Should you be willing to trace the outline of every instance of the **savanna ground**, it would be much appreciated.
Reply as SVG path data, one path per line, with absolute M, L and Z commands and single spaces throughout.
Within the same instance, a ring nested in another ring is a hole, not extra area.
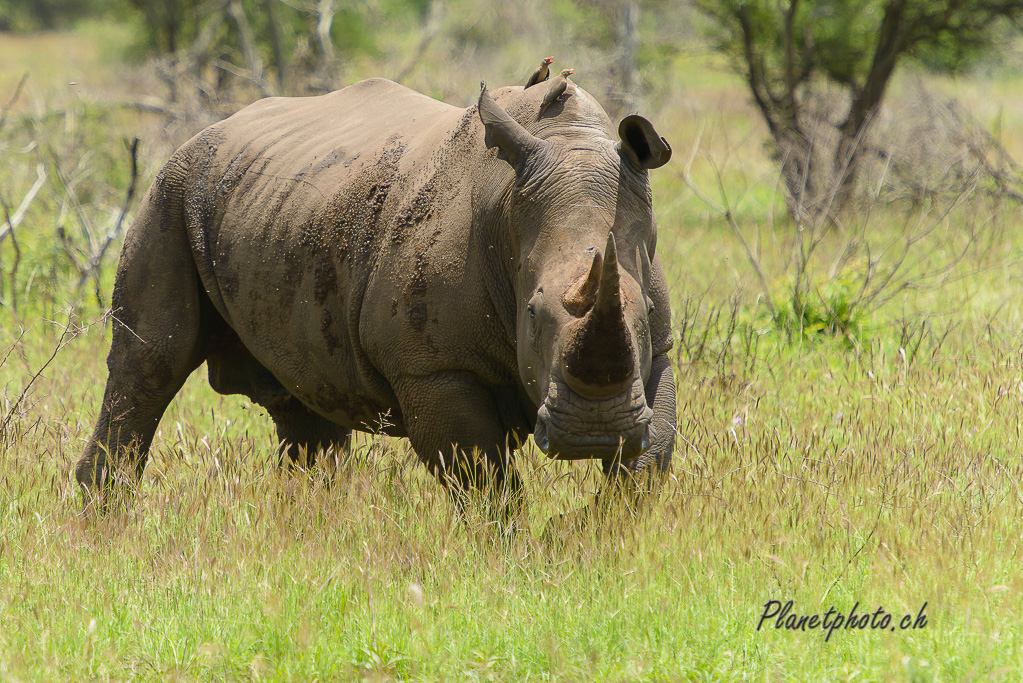
M 275 466 L 272 427 L 262 411 L 240 398 L 215 395 L 197 371 L 164 416 L 141 488 L 126 512 L 84 520 L 72 471 L 100 405 L 109 337 L 101 302 L 109 300 L 112 266 L 81 285 L 60 267 L 57 225 L 73 229 L 79 209 L 99 223 L 117 213 L 127 181 L 123 136 L 141 136 L 140 193 L 183 134 L 134 109 L 109 105 L 146 82 L 132 67 L 112 67 L 111 47 L 126 39 L 115 26 L 97 25 L 58 35 L 0 38 L 0 107 L 11 99 L 22 72 L 31 74 L 1 133 L 0 191 L 12 208 L 33 184 L 39 160 L 51 164 L 46 185 L 17 232 L 21 260 L 13 280 L 14 248 L 4 242 L 0 331 L 0 680 L 606 680 L 1015 680 L 1023 666 L 1023 587 L 1018 556 L 1023 508 L 1020 420 L 1023 406 L 1020 206 L 975 191 L 910 203 L 877 201 L 822 239 L 810 262 L 809 314 L 784 313 L 799 234 L 785 216 L 775 168 L 742 85 L 708 52 L 676 56 L 643 109 L 675 147 L 674 161 L 652 175 L 662 254 L 672 286 L 680 436 L 671 478 L 637 515 L 615 506 L 579 526 L 556 516 L 584 508 L 603 484 L 593 464 L 549 462 L 530 446 L 518 460 L 527 485 L 519 532 L 506 538 L 472 512 L 462 518 L 403 442 L 364 435 L 330 487 L 320 475 L 281 477 Z M 1002 70 L 961 80 L 930 80 L 930 86 L 960 101 L 1017 159 L 1023 158 L 1020 75 Z M 796 615 L 889 613 L 889 629 L 789 631 L 759 620 L 768 600 L 791 601 Z M 547 47 L 482 66 L 468 59 L 442 73 L 469 101 L 481 75 L 495 84 L 520 81 Z M 828 328 L 829 314 L 861 300 L 864 272 L 886 273 L 917 235 L 907 258 L 879 296 Z M 369 64 L 353 66 L 347 80 L 376 73 Z M 904 74 L 894 88 L 907 88 L 916 74 Z M 409 84 L 431 91 L 420 72 Z M 758 276 L 738 231 L 764 274 Z M 767 312 L 766 288 L 779 321 Z

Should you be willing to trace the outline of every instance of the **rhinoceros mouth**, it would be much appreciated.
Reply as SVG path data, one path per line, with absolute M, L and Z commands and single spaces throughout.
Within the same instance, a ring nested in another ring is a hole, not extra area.
M 565 382 L 552 378 L 545 400 L 538 411 L 534 439 L 539 449 L 552 459 L 604 459 L 619 456 L 623 459 L 631 459 L 646 451 L 650 444 L 650 423 L 654 414 L 646 402 L 642 384 L 637 377 L 628 389 L 616 396 L 601 400 L 588 399 L 571 389 Z

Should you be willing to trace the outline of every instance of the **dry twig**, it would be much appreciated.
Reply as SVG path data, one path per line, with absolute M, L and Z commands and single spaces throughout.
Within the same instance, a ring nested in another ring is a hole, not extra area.
M 40 191 L 45 183 L 47 176 L 46 170 L 44 164 L 38 164 L 36 168 L 37 174 L 37 178 L 34 182 L 13 213 L 7 214 L 3 223 L 0 223 L 0 243 L 10 234 L 13 235 L 13 231 L 22 222 L 29 207 Z
M 31 377 L 22 390 L 18 397 L 9 408 L 0 425 L 0 446 L 6 446 L 9 442 L 9 429 L 15 415 L 27 396 L 32 386 L 53 361 L 61 350 L 97 322 L 103 322 L 105 317 L 84 326 L 74 326 L 74 311 L 69 309 L 67 320 L 64 324 L 59 338 L 49 357 Z M 4 357 L 6 359 L 13 350 L 14 344 Z M 19 343 L 24 334 L 24 330 L 15 344 Z
M 9 112 L 13 107 L 19 98 L 25 84 L 28 78 L 29 74 L 25 73 L 20 80 L 13 95 L 0 111 L 0 130 L 2 130 L 5 124 Z

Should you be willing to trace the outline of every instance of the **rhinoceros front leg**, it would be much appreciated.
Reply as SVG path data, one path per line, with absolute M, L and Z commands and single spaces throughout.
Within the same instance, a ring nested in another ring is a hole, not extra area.
M 518 446 L 509 442 L 509 430 L 502 422 L 491 389 L 483 385 L 472 374 L 451 372 L 411 380 L 398 387 L 398 396 L 410 442 L 421 461 L 435 474 L 460 507 L 466 502 L 466 494 L 482 491 L 489 503 L 495 505 L 499 516 L 507 517 L 518 506 L 522 483 L 512 461 L 511 450 Z
M 653 411 L 651 445 L 649 449 L 638 457 L 627 461 L 608 459 L 601 461 L 608 485 L 598 493 L 593 503 L 571 513 L 554 516 L 547 524 L 544 535 L 548 542 L 555 542 L 591 523 L 616 506 L 624 504 L 625 508 L 634 511 L 636 504 L 642 500 L 642 494 L 659 484 L 670 466 L 677 430 L 677 417 L 676 396 L 673 372 L 667 355 L 661 353 L 652 360 L 650 376 L 645 387 L 646 401 Z
M 611 459 L 602 462 L 604 472 L 610 479 L 634 477 L 641 473 L 657 476 L 662 475 L 669 469 L 673 453 L 677 428 L 677 416 L 676 395 L 673 372 L 667 354 L 661 354 L 652 359 L 650 376 L 645 387 L 646 401 L 653 411 L 653 417 L 651 423 L 651 446 L 646 452 L 630 461 L 622 461 Z
M 330 473 L 335 472 L 339 459 L 350 450 L 351 430 L 340 426 L 326 419 L 305 407 L 300 401 L 292 396 L 288 396 L 265 407 L 276 426 L 282 467 L 288 464 L 306 469 L 320 462 L 320 466 Z

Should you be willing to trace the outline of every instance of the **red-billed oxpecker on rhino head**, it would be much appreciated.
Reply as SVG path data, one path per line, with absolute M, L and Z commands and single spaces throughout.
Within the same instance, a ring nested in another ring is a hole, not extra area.
M 483 85 L 478 108 L 487 132 L 486 141 L 512 167 L 515 177 L 506 210 L 520 258 L 515 283 L 518 306 L 517 348 L 521 378 L 538 409 L 533 437 L 538 447 L 549 456 L 564 459 L 596 458 L 633 464 L 658 440 L 657 468 L 666 468 L 674 429 L 674 387 L 664 353 L 670 345 L 668 301 L 659 262 L 653 264 L 657 238 L 646 171 L 667 164 L 672 150 L 645 118 L 632 115 L 620 122 L 618 141 L 609 136 L 610 123 L 588 96 L 567 82 L 568 99 L 554 120 L 543 120 L 534 134 L 497 105 Z M 664 400 L 656 417 L 654 399 L 659 391 L 663 400 L 670 394 L 670 417 Z M 541 112 L 556 99 L 546 97 L 539 103 Z
M 533 72 L 527 80 L 524 88 L 528 88 L 539 83 L 546 81 L 549 76 L 549 65 L 554 62 L 554 56 L 550 56 L 543 59 L 538 67 Z

